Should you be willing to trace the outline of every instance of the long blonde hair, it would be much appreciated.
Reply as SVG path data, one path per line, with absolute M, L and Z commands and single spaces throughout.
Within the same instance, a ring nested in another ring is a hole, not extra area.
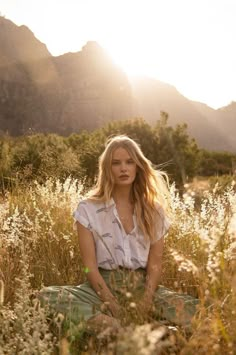
M 137 165 L 137 173 L 132 188 L 132 198 L 135 208 L 138 226 L 144 234 L 145 238 L 154 241 L 157 231 L 157 226 L 156 222 L 157 218 L 157 203 L 163 208 L 165 213 L 168 213 L 170 197 L 169 189 L 168 176 L 160 170 L 154 169 L 151 162 L 145 157 L 139 145 L 132 139 L 125 135 L 120 135 L 111 138 L 107 141 L 105 149 L 99 159 L 99 170 L 97 183 L 94 189 L 89 192 L 88 197 L 90 200 L 104 202 L 111 200 L 114 186 L 114 180 L 111 169 L 112 159 L 113 152 L 118 148 L 122 147 L 126 150 Z

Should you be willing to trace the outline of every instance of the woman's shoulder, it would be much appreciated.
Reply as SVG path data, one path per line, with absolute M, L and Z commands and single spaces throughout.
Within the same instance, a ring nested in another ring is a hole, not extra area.
M 81 200 L 80 200 L 78 204 L 78 207 L 82 207 L 83 205 L 86 209 L 86 207 L 90 209 L 96 209 L 101 207 L 104 206 L 104 202 L 99 201 L 89 198 L 85 198 Z
M 79 201 L 76 208 L 73 213 L 73 217 L 77 220 L 81 221 L 81 218 L 94 218 L 96 215 L 98 210 L 102 208 L 103 208 L 104 205 L 101 205 L 101 203 L 96 201 L 94 201 L 89 198 L 84 198 Z
M 156 212 L 158 216 L 160 219 L 168 221 L 168 223 L 172 223 L 169 221 L 171 220 L 171 216 L 169 214 L 166 210 L 164 206 L 163 206 L 158 202 L 157 201 L 155 206 L 156 208 Z
M 155 202 L 155 207 L 157 212 L 161 214 L 164 214 L 164 209 L 162 205 L 158 202 Z

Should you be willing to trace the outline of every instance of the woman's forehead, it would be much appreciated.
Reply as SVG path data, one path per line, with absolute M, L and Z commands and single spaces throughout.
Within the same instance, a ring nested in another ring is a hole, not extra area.
M 131 156 L 127 149 L 126 149 L 122 147 L 119 147 L 115 149 L 112 154 L 112 158 L 115 159 L 127 159 L 131 158 Z

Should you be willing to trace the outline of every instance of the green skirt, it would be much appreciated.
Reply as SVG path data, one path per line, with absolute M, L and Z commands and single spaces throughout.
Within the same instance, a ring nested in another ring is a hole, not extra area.
M 48 308 L 50 315 L 54 315 L 61 313 L 67 321 L 77 324 L 84 320 L 85 321 L 96 315 L 103 313 L 110 315 L 107 308 L 87 281 L 79 286 L 51 286 L 43 288 L 39 293 L 38 297 L 42 306 Z M 178 293 L 162 286 L 159 286 L 155 293 L 153 304 L 153 308 L 152 317 L 158 320 L 162 319 L 174 324 L 185 326 L 189 326 L 193 317 L 196 313 L 199 300 L 189 295 Z M 145 269 L 131 270 L 121 268 L 113 271 L 100 269 L 101 274 L 113 294 L 128 313 L 135 314 L 135 302 L 139 300 L 144 292 L 145 278 L 146 273 Z

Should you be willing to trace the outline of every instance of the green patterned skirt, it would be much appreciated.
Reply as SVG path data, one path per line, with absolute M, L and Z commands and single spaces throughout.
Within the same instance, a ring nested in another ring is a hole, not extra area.
M 66 320 L 75 324 L 85 321 L 96 315 L 103 313 L 109 315 L 109 311 L 96 293 L 87 281 L 79 286 L 51 286 L 43 288 L 39 293 L 38 297 L 42 306 L 48 308 L 50 315 L 55 315 L 59 313 L 63 314 Z M 135 305 L 141 298 L 144 291 L 145 277 L 146 271 L 143 269 L 134 270 L 123 269 L 113 270 L 114 271 L 100 269 L 100 272 L 111 291 L 117 298 L 124 311 L 124 315 L 131 319 L 135 314 Z M 196 313 L 199 300 L 191 296 L 173 291 L 163 286 L 159 286 L 155 294 L 153 305 L 152 318 L 159 320 L 165 320 L 173 324 L 190 327 L 192 318 Z M 143 315 L 139 315 L 140 320 Z

